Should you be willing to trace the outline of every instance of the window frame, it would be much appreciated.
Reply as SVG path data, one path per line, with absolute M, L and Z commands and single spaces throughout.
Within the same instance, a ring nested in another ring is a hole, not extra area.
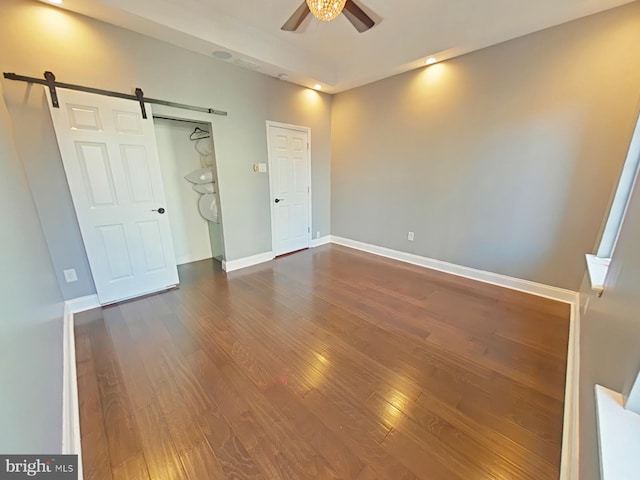
M 626 214 L 631 196 L 634 189 L 640 165 L 640 116 L 637 122 L 619 181 L 616 190 L 596 256 L 599 258 L 611 258 L 615 249 Z
M 606 277 L 611 259 L 614 253 L 627 212 L 631 197 L 634 191 L 640 170 L 640 113 L 636 122 L 627 154 L 608 215 L 606 223 L 595 255 L 586 254 L 587 267 L 591 283 L 591 287 L 601 295 L 604 288 Z

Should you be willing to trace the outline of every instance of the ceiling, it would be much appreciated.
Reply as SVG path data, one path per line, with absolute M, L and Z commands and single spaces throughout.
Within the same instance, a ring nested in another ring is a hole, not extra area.
M 326 92 L 336 93 L 422 66 L 428 56 L 444 60 L 546 28 L 634 1 L 630 0 L 355 0 L 367 13 L 380 22 L 370 31 L 359 34 L 342 14 L 335 22 L 321 22 L 310 16 L 299 33 L 284 32 L 279 29 L 303 0 L 65 0 L 62 7 L 211 56 L 214 51 L 228 51 L 233 57 L 227 61 L 274 76 L 284 73 L 291 82 L 310 87 L 318 82 Z

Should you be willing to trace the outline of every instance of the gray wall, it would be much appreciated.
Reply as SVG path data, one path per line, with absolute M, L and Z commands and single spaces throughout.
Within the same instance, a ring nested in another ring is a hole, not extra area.
M 271 250 L 270 212 L 267 175 L 254 173 L 251 167 L 254 163 L 267 161 L 266 120 L 307 126 L 312 128 L 312 232 L 330 233 L 330 176 L 331 96 L 305 89 L 122 29 L 40 3 L 26 0 L 3 0 L 0 4 L 0 45 L 4 45 L 0 59 L 0 70 L 41 77 L 45 70 L 53 70 L 60 81 L 126 92 L 140 86 L 147 96 L 227 110 L 230 117 L 212 117 L 219 168 L 221 204 L 224 224 L 226 259 L 233 260 Z M 18 148 L 34 191 L 34 199 L 41 216 L 44 231 L 63 295 L 67 299 L 94 293 L 88 267 L 41 87 L 29 89 L 25 84 L 3 80 L 4 96 L 14 121 Z M 75 268 L 80 279 L 77 283 L 64 284 L 62 269 Z
M 0 435 L 0 453 L 61 453 L 62 404 L 62 301 L 29 187 L 11 135 L 10 121 L 6 107 L 1 99 L 2 89 L 0 85 L 0 203 L 2 207 L 0 211 L 0 263 L 4 273 L 0 278 Z
M 59 284 L 65 299 L 71 299 L 96 293 L 74 210 L 64 170 L 62 165 L 51 118 L 48 112 L 44 90 L 38 86 L 26 90 L 24 85 L 4 81 L 6 102 L 10 111 L 14 127 L 16 143 L 25 168 L 35 204 L 41 219 L 41 223 L 51 254 L 51 258 Z M 67 284 L 64 279 L 63 270 L 75 268 L 79 281 Z
M 629 5 L 511 41 L 437 65 L 417 70 L 336 95 L 332 104 L 332 234 L 462 265 L 578 291 L 584 271 L 584 254 L 593 248 L 629 143 L 640 89 L 640 66 L 637 47 L 640 43 L 640 1 Z M 407 231 L 415 231 L 415 243 L 407 242 Z
M 580 480 L 595 480 L 600 478 L 599 471 L 594 400 L 594 384 L 600 384 L 619 392 L 626 391 L 640 370 L 640 257 L 639 253 L 640 237 L 640 190 L 636 184 L 610 267 L 602 297 L 598 298 L 591 289 L 586 277 L 581 290 L 581 301 L 583 309 L 581 323 L 580 408 L 580 455 L 581 461 Z M 584 308 L 589 300 L 586 314 Z

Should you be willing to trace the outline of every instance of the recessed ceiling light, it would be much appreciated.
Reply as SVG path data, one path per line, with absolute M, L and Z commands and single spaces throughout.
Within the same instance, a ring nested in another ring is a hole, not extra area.
M 56 5 L 61 5 L 63 4 L 63 0 L 47 0 L 49 4 L 50 3 Z
M 436 63 L 437 61 L 437 59 L 433 57 L 431 57 L 427 59 L 425 63 L 428 65 L 431 65 Z
M 278 76 L 279 79 L 283 81 L 287 81 L 289 78 L 289 76 L 285 73 L 280 73 Z
M 316 90 L 321 90 L 322 88 L 323 87 L 319 84 L 315 84 L 313 88 Z
M 215 51 L 214 53 L 213 51 L 213 56 L 219 59 L 226 60 L 227 60 L 233 57 L 232 56 L 229 52 L 225 51 Z

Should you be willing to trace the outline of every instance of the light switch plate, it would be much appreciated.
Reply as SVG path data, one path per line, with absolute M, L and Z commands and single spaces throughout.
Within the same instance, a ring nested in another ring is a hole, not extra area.
M 259 173 L 266 173 L 267 171 L 267 164 L 265 163 L 259 163 L 258 165 L 258 169 Z

